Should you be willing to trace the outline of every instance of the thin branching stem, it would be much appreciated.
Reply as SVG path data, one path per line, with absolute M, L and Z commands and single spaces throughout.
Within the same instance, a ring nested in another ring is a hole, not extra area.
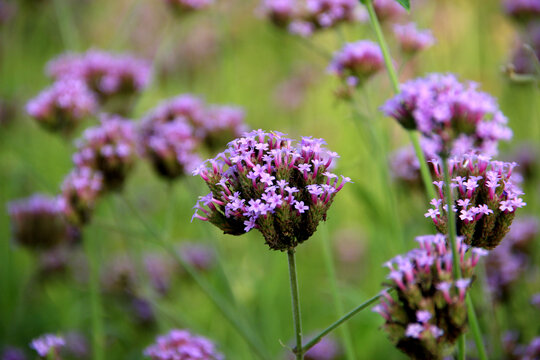
M 295 256 L 295 252 L 294 248 L 288 250 L 287 253 L 288 256 L 289 274 L 291 291 L 292 309 L 294 326 L 296 343 L 296 347 L 294 352 L 297 360 L 302 360 L 304 352 L 302 345 L 302 336 L 301 313 L 299 298 L 298 284 L 296 266 Z

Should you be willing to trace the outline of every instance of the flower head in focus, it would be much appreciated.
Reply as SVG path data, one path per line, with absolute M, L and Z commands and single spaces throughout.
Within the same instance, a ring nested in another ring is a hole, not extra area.
M 242 137 L 230 142 L 228 148 L 213 159 L 208 160 L 193 172 L 202 177 L 211 191 L 208 195 L 201 197 L 196 206 L 195 218 L 210 222 L 227 234 L 241 235 L 255 228 L 260 231 L 271 249 L 284 251 L 293 248 L 309 238 L 315 231 L 320 221 L 326 219 L 326 214 L 335 196 L 350 179 L 342 176 L 341 182 L 330 170 L 333 161 L 339 155 L 324 148 L 324 140 L 304 137 L 298 145 L 293 145 L 293 140 L 278 132 L 267 132 L 257 130 L 246 134 Z

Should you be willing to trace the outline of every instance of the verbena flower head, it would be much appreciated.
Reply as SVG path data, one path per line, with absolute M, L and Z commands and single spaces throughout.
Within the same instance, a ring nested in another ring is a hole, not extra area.
M 430 30 L 419 30 L 415 23 L 407 23 L 409 24 L 401 25 L 397 24 L 393 26 L 394 33 L 398 41 L 399 45 L 401 49 L 404 53 L 409 55 L 413 55 L 435 44 L 435 39 Z
M 103 177 L 100 172 L 95 172 L 87 167 L 81 167 L 73 170 L 65 179 L 62 185 L 60 199 L 60 205 L 66 218 L 72 223 L 76 225 L 82 225 L 89 222 L 94 208 L 103 186 Z
M 400 93 L 385 103 L 381 109 L 385 114 L 396 119 L 404 128 L 418 130 L 425 136 L 439 143 L 440 147 L 439 153 L 441 156 L 460 155 L 465 153 L 476 152 L 488 155 L 496 155 L 498 140 L 509 140 L 513 135 L 507 124 L 507 119 L 499 109 L 495 99 L 486 93 L 477 90 L 478 84 L 470 82 L 463 84 L 459 82 L 454 75 L 432 74 L 425 77 L 412 80 L 401 85 Z
M 213 249 L 207 245 L 194 243 L 182 243 L 179 247 L 178 252 L 182 259 L 190 265 L 196 269 L 200 271 L 207 271 L 213 267 L 216 263 L 216 255 Z
M 11 221 L 12 236 L 14 241 L 22 246 L 35 250 L 49 249 L 58 244 L 65 242 L 69 240 L 69 231 L 58 199 L 38 194 L 35 194 L 28 198 L 21 199 L 8 203 L 8 211 Z
M 326 336 L 321 339 L 317 344 L 307 351 L 304 355 L 304 360 L 339 360 L 343 352 L 341 347 L 337 341 L 330 337 Z
M 352 43 L 348 43 L 339 51 L 335 54 L 333 59 L 328 68 L 329 72 L 339 77 L 342 81 L 344 85 L 344 89 L 338 92 L 346 94 L 346 90 L 362 86 L 368 79 L 384 68 L 384 59 L 379 46 L 374 42 L 367 40 L 363 40 Z
M 229 143 L 228 148 L 213 159 L 208 160 L 194 171 L 194 175 L 200 175 L 205 181 L 211 192 L 199 200 L 193 217 L 210 222 L 219 228 L 226 234 L 241 235 L 255 228 L 261 232 L 270 248 L 283 251 L 293 248 L 309 238 L 315 231 L 320 221 L 326 219 L 326 214 L 335 196 L 350 179 L 342 176 L 341 182 L 338 176 L 330 172 L 332 163 L 339 155 L 324 148 L 324 140 L 305 137 L 296 145 L 282 133 L 255 130 Z
M 209 340 L 200 336 L 192 334 L 186 330 L 180 330 L 174 329 L 165 335 L 157 337 L 156 343 L 150 346 L 144 350 L 144 355 L 153 360 L 221 360 L 225 357 L 218 352 L 214 344 Z
M 161 295 L 165 295 L 169 292 L 176 267 L 171 258 L 164 256 L 161 254 L 149 254 L 144 257 L 144 264 L 150 280 L 150 282 L 155 290 Z
M 41 125 L 50 131 L 59 132 L 69 135 L 83 119 L 95 113 L 98 106 L 96 98 L 83 81 L 73 77 L 68 77 L 56 81 L 53 85 L 42 92 L 35 98 L 29 101 L 26 106 L 27 113 L 37 121 Z
M 207 8 L 214 3 L 214 0 L 164 0 L 177 14 L 182 15 Z
M 132 297 L 130 300 L 130 310 L 132 316 L 132 320 L 138 325 L 147 328 L 154 325 L 156 321 L 156 316 L 151 302 L 143 298 L 137 297 Z
M 134 165 L 136 158 L 136 135 L 133 123 L 118 116 L 112 115 L 103 115 L 101 119 L 101 125 L 87 129 L 77 144 L 77 151 L 73 156 L 73 161 L 77 168 L 86 167 L 101 174 L 103 178 L 103 190 L 117 190 L 121 189 L 127 176 L 131 171 Z
M 393 0 L 374 0 L 373 5 L 375 12 L 378 18 L 381 23 L 397 21 L 398 20 L 406 15 L 407 15 L 407 11 L 397 1 Z
M 63 338 L 53 334 L 45 334 L 31 341 L 30 347 L 36 351 L 40 357 L 45 358 L 51 354 L 53 354 L 53 358 L 57 359 L 60 348 L 65 347 L 65 341 Z
M 512 181 L 512 172 L 517 163 L 507 163 L 499 161 L 491 161 L 489 157 L 483 156 L 470 155 L 449 160 L 449 170 L 452 181 L 451 185 L 456 201 L 451 206 L 456 215 L 457 227 L 458 234 L 464 236 L 466 243 L 475 247 L 491 249 L 497 246 L 508 232 L 516 210 L 526 205 L 521 196 L 524 192 Z M 447 233 L 447 206 L 445 198 L 445 190 L 442 167 L 439 161 L 433 159 L 433 164 L 436 181 L 433 182 L 438 191 L 439 198 L 431 199 L 432 208 L 424 215 L 431 218 L 439 231 L 443 233 Z
M 245 113 L 242 108 L 231 106 L 214 106 L 209 107 L 204 122 L 200 126 L 204 132 L 204 137 L 203 141 L 207 148 L 213 152 L 223 148 L 230 139 L 236 138 L 249 130 L 245 122 Z
M 526 44 L 531 47 L 536 57 L 540 57 L 540 22 L 536 21 L 529 24 L 523 29 L 523 33 L 518 40 L 512 55 L 511 63 L 508 70 L 512 73 L 531 75 L 536 74 L 536 60 L 533 54 L 531 54 L 530 50 L 525 49 L 524 45 Z M 540 14 L 536 17 L 540 20 Z
M 519 22 L 527 24 L 532 20 L 537 20 L 540 16 L 540 3 L 535 0 L 504 0 L 504 7 L 507 14 L 514 19 Z
M 467 323 L 467 313 L 465 300 L 466 292 L 470 287 L 473 270 L 484 251 L 479 249 L 470 250 L 461 237 L 457 237 L 457 248 L 459 256 L 459 264 L 464 278 L 454 280 L 452 252 L 445 236 L 441 234 L 418 236 L 416 239 L 420 246 L 404 255 L 400 255 L 384 264 L 389 268 L 388 285 L 395 291 L 396 297 L 384 291 L 382 301 L 372 309 L 382 315 L 385 320 L 383 327 L 392 342 L 402 351 L 414 359 L 442 359 L 465 330 Z
M 25 354 L 21 349 L 14 347 L 9 346 L 9 347 L 4 348 L 0 354 L 0 359 L 3 360 L 27 360 L 27 358 Z
M 47 72 L 52 78 L 59 79 L 68 76 L 77 78 L 85 82 L 90 89 L 94 92 L 101 103 L 109 103 L 115 111 L 118 108 L 122 110 L 127 106 L 124 102 L 129 102 L 129 98 L 139 93 L 146 88 L 150 81 L 151 73 L 151 66 L 147 61 L 125 54 L 115 54 L 97 50 L 91 50 L 81 54 L 70 53 L 62 55 L 47 64 Z
M 286 27 L 298 16 L 299 8 L 299 2 L 295 0 L 263 0 L 259 8 L 259 10 L 264 16 L 268 17 L 270 21 L 274 24 L 279 27 Z

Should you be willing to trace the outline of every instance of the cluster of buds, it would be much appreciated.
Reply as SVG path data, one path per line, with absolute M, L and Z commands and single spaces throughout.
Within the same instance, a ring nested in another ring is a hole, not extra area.
M 513 285 L 520 280 L 529 267 L 531 263 L 530 255 L 534 241 L 540 230 L 540 225 L 538 219 L 533 217 L 517 218 L 513 223 L 507 235 L 501 245 L 492 251 L 486 259 L 486 267 L 487 283 L 492 294 L 498 301 L 506 301 L 512 294 Z
M 87 167 L 75 168 L 65 179 L 62 185 L 60 199 L 60 205 L 66 218 L 70 223 L 78 225 L 83 225 L 89 222 L 93 210 L 98 197 L 102 189 L 103 179 L 101 173 L 93 171 Z
M 384 57 L 378 44 L 368 40 L 364 40 L 352 43 L 348 43 L 340 50 L 336 53 L 328 69 L 329 72 L 339 77 L 342 81 L 344 85 L 344 89 L 337 91 L 341 94 L 347 94 L 353 89 L 362 85 L 371 77 L 384 68 Z
M 94 92 L 100 103 L 109 105 L 111 111 L 118 109 L 122 112 L 130 101 L 131 97 L 141 92 L 149 84 L 151 75 L 151 65 L 146 61 L 129 55 L 108 53 L 103 51 L 90 50 L 85 53 L 79 54 L 68 53 L 50 61 L 47 67 L 47 73 L 56 80 L 66 77 L 74 77 L 81 80 Z
M 242 134 L 247 129 L 244 120 L 244 112 L 239 108 L 227 106 L 207 106 L 203 100 L 195 96 L 189 95 L 181 95 L 171 99 L 167 100 L 148 113 L 143 120 L 140 129 L 139 143 L 143 153 L 151 160 L 158 174 L 169 179 L 174 179 L 192 170 L 200 161 L 195 152 L 199 146 L 204 145 L 212 152 L 219 146 L 223 146 L 223 141 L 228 141 Z
M 397 24 L 393 26 L 394 33 L 398 41 L 401 51 L 408 56 L 412 56 L 425 49 L 434 45 L 435 43 L 435 39 L 430 30 L 419 30 L 415 23 L 407 23 L 409 24 L 401 25 Z
M 198 360 L 202 359 L 207 360 L 223 360 L 224 356 L 218 352 L 215 345 L 209 340 L 200 336 L 192 334 L 186 330 L 181 330 L 173 329 L 168 334 L 157 337 L 156 343 L 150 346 L 144 350 L 144 355 L 153 360 Z
M 165 0 L 168 6 L 179 15 L 183 15 L 207 8 L 213 4 L 214 0 Z
M 504 5 L 505 11 L 508 15 L 518 22 L 526 24 L 534 20 L 538 20 L 540 17 L 540 3 L 535 0 L 505 0 Z
M 97 101 L 94 95 L 88 88 L 84 82 L 79 79 L 72 77 L 66 77 L 56 82 L 50 87 L 41 92 L 36 98 L 32 99 L 27 103 L 26 108 L 27 113 L 46 129 L 56 132 L 60 132 L 66 135 L 71 134 L 78 124 L 85 118 L 95 113 L 98 107 Z
M 458 213 L 456 221 L 458 234 L 463 236 L 468 245 L 488 249 L 493 249 L 498 245 L 507 233 L 515 215 L 515 210 L 526 205 L 521 197 L 524 192 L 512 181 L 512 171 L 517 164 L 498 161 L 491 161 L 489 157 L 481 155 L 470 155 L 449 160 L 448 164 L 450 176 L 452 177 L 451 186 L 456 194 L 456 199 L 451 206 L 453 211 Z M 445 187 L 442 166 L 438 160 L 432 160 L 436 180 L 434 184 L 438 190 L 439 198 L 431 199 L 432 208 L 424 215 L 431 218 L 438 230 L 443 233 L 447 233 L 448 218 Z
M 470 82 L 463 84 L 458 81 L 454 75 L 431 74 L 426 77 L 412 80 L 401 85 L 400 93 L 385 103 L 381 109 L 385 114 L 394 118 L 406 129 L 418 130 L 425 136 L 439 143 L 439 155 L 444 157 L 472 152 L 476 152 L 492 156 L 496 154 L 499 140 L 509 140 L 513 135 L 507 124 L 507 119 L 499 109 L 496 100 L 486 93 L 477 90 L 478 84 Z
M 200 175 L 208 186 L 211 192 L 199 200 L 193 217 L 210 222 L 227 234 L 241 235 L 255 228 L 261 232 L 267 244 L 271 249 L 284 251 L 293 248 L 309 238 L 315 231 L 320 221 L 326 219 L 327 212 L 335 196 L 350 179 L 342 176 L 341 182 L 330 170 L 333 161 L 339 155 L 324 148 L 324 140 L 304 137 L 299 145 L 293 145 L 293 141 L 280 132 L 266 133 L 260 129 L 246 134 L 242 137 L 230 142 L 228 148 L 213 159 L 208 160 L 192 173 Z
M 57 336 L 53 334 L 46 334 L 35 339 L 31 342 L 30 347 L 36 351 L 41 358 L 53 359 L 57 360 L 61 358 L 59 354 L 61 348 L 63 348 L 66 344 L 64 338 Z
M 318 30 L 333 27 L 344 22 L 355 22 L 361 20 L 361 15 L 359 12 L 358 2 L 354 0 L 264 0 L 261 6 L 261 12 L 273 22 L 273 24 L 281 28 L 286 28 L 290 32 L 294 34 L 306 37 L 311 35 Z
M 117 116 L 103 115 L 99 126 L 86 129 L 81 140 L 79 140 L 77 146 L 78 150 L 73 156 L 73 161 L 76 167 L 81 168 L 85 167 L 101 174 L 102 178 L 104 191 L 121 189 L 127 176 L 133 167 L 136 159 L 136 133 L 133 124 L 129 121 Z
M 70 239 L 70 232 L 69 227 L 63 215 L 62 208 L 60 202 L 57 198 L 53 198 L 37 194 L 27 198 L 14 201 L 8 204 L 8 212 L 10 216 L 13 240 L 22 246 L 36 250 L 50 249 L 59 244 L 68 242 Z
M 384 291 L 382 301 L 372 309 L 384 317 L 385 323 L 383 327 L 392 342 L 402 351 L 414 359 L 442 359 L 465 330 L 467 322 L 467 313 L 465 299 L 466 293 L 470 286 L 474 268 L 480 259 L 487 251 L 475 248 L 468 252 L 468 247 L 463 241 L 461 237 L 457 238 L 457 249 L 459 256 L 459 265 L 464 278 L 454 279 L 452 252 L 445 236 L 441 234 L 416 237 L 420 247 L 397 257 L 384 264 L 390 269 L 388 286 L 397 294 L 392 297 L 389 292 Z

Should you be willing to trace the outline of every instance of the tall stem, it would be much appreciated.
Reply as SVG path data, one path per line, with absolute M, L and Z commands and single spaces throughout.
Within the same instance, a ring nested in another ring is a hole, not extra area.
M 395 93 L 399 93 L 400 89 L 399 82 L 390 54 L 389 49 L 373 6 L 372 0 L 365 0 L 365 4 L 367 8 L 371 23 L 377 39 L 377 41 L 381 49 L 389 78 L 392 86 Z M 434 189 L 432 185 L 432 178 L 424 155 L 419 142 L 418 132 L 414 131 L 408 130 L 409 136 L 414 149 L 415 153 L 420 165 L 420 171 L 428 197 L 431 199 L 436 197 Z
M 292 309 L 295 333 L 296 343 L 296 347 L 294 351 L 296 356 L 296 360 L 302 360 L 304 352 L 302 346 L 302 334 L 301 317 L 301 313 L 299 301 L 299 296 L 297 275 L 295 257 L 295 250 L 290 248 L 287 252 L 288 256 L 289 272 L 291 292 L 292 304 Z
M 104 339 L 103 318 L 101 298 L 99 290 L 99 273 L 98 262 L 99 254 L 97 253 L 96 238 L 86 238 L 84 240 L 85 250 L 88 258 L 89 266 L 90 305 L 91 311 L 92 343 L 93 360 L 105 360 L 104 349 L 105 340 Z

